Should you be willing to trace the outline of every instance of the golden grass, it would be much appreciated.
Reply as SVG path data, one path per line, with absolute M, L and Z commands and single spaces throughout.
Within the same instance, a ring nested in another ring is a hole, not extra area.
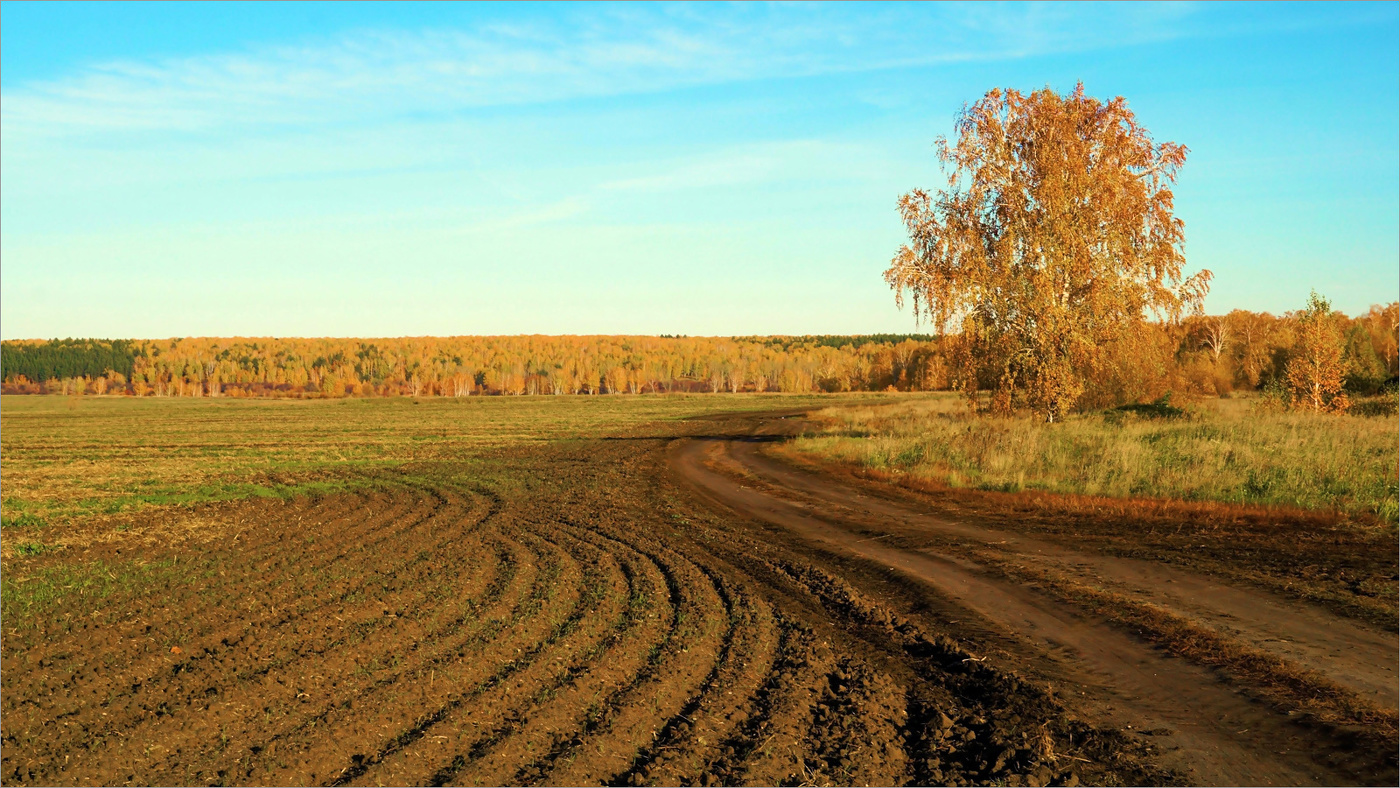
M 859 404 L 819 410 L 820 429 L 796 441 L 794 448 L 821 459 L 872 470 L 892 472 L 955 487 L 1013 492 L 1031 490 L 1120 498 L 1152 498 L 1282 506 L 1333 512 L 1394 523 L 1397 513 L 1400 430 L 1393 415 L 1368 417 L 1269 412 L 1248 399 L 1206 400 L 1188 407 L 1186 418 L 1154 419 L 1117 411 L 1074 415 L 1064 422 L 1050 425 L 1028 415 L 1008 418 L 971 417 L 959 396 L 945 394 L 903 397 L 889 404 Z

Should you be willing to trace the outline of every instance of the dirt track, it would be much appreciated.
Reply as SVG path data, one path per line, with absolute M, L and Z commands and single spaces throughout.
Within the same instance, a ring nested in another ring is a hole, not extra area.
M 25 628 L 5 622 L 0 768 L 6 784 L 891 784 L 1394 783 L 1394 756 L 1357 749 L 1340 735 L 1299 726 L 1227 687 L 1213 673 L 1161 655 L 1125 634 L 1005 581 L 946 544 L 999 536 L 854 491 L 772 461 L 751 440 L 695 437 L 782 430 L 779 421 L 715 420 L 590 441 L 513 446 L 466 467 L 447 458 L 379 476 L 366 492 L 283 501 L 253 500 L 139 517 L 73 551 L 23 563 L 6 582 L 29 583 L 77 567 L 100 570 L 112 583 L 100 598 L 70 594 Z M 1183 573 L 1172 598 L 1204 620 L 1239 615 L 1241 636 L 1262 642 L 1277 622 L 1299 656 L 1362 691 L 1395 691 L 1375 665 L 1395 668 L 1395 640 L 1328 618 L 1259 617 L 1255 605 L 1299 606 L 1238 589 L 1225 593 Z M 1091 572 L 1116 572 L 1114 584 L 1156 587 L 1165 568 L 1112 561 L 1002 534 L 1007 549 Z M 1351 643 L 1356 659 L 1332 660 L 1320 650 Z
M 1319 673 L 1384 707 L 1394 710 L 1397 700 L 1397 643 L 1394 634 L 1370 629 L 1313 607 L 1160 564 L 1082 552 L 1023 535 L 939 517 L 917 507 L 849 488 L 766 457 L 761 449 L 771 438 L 728 436 L 679 443 L 670 460 L 679 474 L 716 502 L 740 513 L 778 524 L 823 547 L 859 557 L 927 585 L 1022 643 L 1021 658 L 1041 656 L 1047 664 L 1039 669 L 1060 674 L 1079 687 L 1086 709 L 1097 704 L 1100 714 L 1136 730 L 1150 730 L 1164 748 L 1177 754 L 1164 762 L 1188 770 L 1191 781 L 1209 784 L 1327 784 L 1366 781 L 1382 763 L 1350 751 L 1352 742 L 1303 726 L 1252 698 L 1211 671 L 1167 655 L 1127 633 L 1089 617 L 979 563 L 964 545 L 992 546 L 1007 559 L 1051 567 L 1169 611 Z M 783 433 L 784 427 L 771 419 L 756 431 Z

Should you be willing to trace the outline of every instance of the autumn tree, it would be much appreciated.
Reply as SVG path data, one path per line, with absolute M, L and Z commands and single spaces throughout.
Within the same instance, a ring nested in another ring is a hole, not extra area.
M 1157 317 L 1175 321 L 1187 312 L 1199 312 L 1211 275 L 1207 270 L 1183 279 L 1183 223 L 1173 215 L 1172 187 L 1188 148 L 1170 141 L 1156 145 L 1120 96 L 1106 103 L 1085 95 L 1082 84 L 1063 97 L 1049 88 L 1028 94 L 996 88 L 958 114 L 955 143 L 937 139 L 938 156 L 948 174 L 947 189 L 933 194 L 918 188 L 900 197 L 899 209 L 911 240 L 897 251 L 885 276 L 902 308 L 905 291 L 910 294 L 916 319 L 928 318 L 941 334 L 950 327 L 961 332 L 1000 410 L 1021 401 L 1055 422 L 1081 398 L 1087 377 L 1105 361 L 1102 348 L 1122 338 L 1151 311 Z M 975 404 L 977 381 L 970 390 Z
M 1368 314 L 1361 319 L 1371 340 L 1373 348 L 1384 364 L 1388 375 L 1395 376 L 1400 369 L 1397 363 L 1397 352 L 1400 339 L 1400 303 L 1393 302 L 1385 306 L 1373 305 Z
M 1267 313 L 1257 313 L 1237 309 L 1228 314 L 1225 319 L 1235 340 L 1233 344 L 1236 375 L 1239 381 L 1253 387 L 1259 386 L 1270 361 L 1270 340 L 1277 331 L 1277 319 Z
M 701 338 L 659 337 L 414 337 L 365 340 L 329 338 L 11 341 L 1 342 L 5 363 L 1 391 L 18 394 L 92 392 L 113 395 L 272 397 L 447 396 L 708 390 L 777 391 L 915 389 L 976 388 L 982 359 L 961 333 L 937 339 L 915 335 Z M 1210 341 L 1219 318 L 1187 318 L 1178 325 L 1146 320 L 1099 351 L 1114 362 L 1095 369 L 1092 387 L 1079 398 L 1078 407 L 1105 407 L 1129 399 L 1151 399 L 1167 390 L 1207 394 L 1225 392 L 1235 384 L 1256 386 L 1282 380 L 1296 333 L 1298 318 L 1236 311 L 1225 317 L 1223 340 Z M 1391 303 L 1352 320 L 1336 315 L 1344 342 L 1342 360 L 1349 392 L 1373 391 L 1395 376 L 1397 304 Z M 130 375 L 113 368 L 113 352 L 131 363 Z M 999 368 L 993 365 L 981 383 L 995 384 Z
M 1298 314 L 1295 345 L 1290 353 L 1285 375 L 1292 405 L 1296 409 L 1323 412 L 1344 412 L 1349 406 L 1349 400 L 1343 390 L 1343 339 L 1329 301 L 1313 291 L 1307 307 Z
M 1225 351 L 1231 338 L 1230 323 L 1224 316 L 1211 316 L 1202 318 L 1198 331 L 1201 346 L 1210 353 L 1212 362 L 1219 363 L 1222 355 Z

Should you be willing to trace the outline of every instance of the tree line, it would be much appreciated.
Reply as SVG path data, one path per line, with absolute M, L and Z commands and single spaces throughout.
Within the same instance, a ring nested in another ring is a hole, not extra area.
M 127 394 L 137 396 L 288 396 L 292 397 L 631 394 L 671 392 L 810 391 L 936 388 L 936 382 L 924 378 L 940 342 L 924 334 L 879 337 L 780 337 L 524 336 L 357 339 L 180 338 L 167 340 L 68 340 L 3 342 L 0 354 L 5 393 Z M 119 357 L 93 350 L 117 348 Z
M 758 392 L 931 391 L 965 388 L 964 377 L 986 373 L 984 368 L 966 362 L 971 340 L 959 334 L 868 337 L 791 336 L 777 337 L 521 336 L 360 339 L 334 338 L 182 338 L 162 340 L 95 340 L 7 341 L 0 344 L 4 393 L 37 394 L 214 397 L 459 397 L 489 395 L 628 395 L 676 392 Z M 1133 352 L 1105 352 L 1099 373 L 1076 401 L 1077 408 L 1096 408 L 1155 399 L 1167 392 L 1212 396 L 1288 385 L 1289 361 L 1311 352 L 1304 343 L 1317 341 L 1314 324 L 1323 325 L 1322 340 L 1333 342 L 1343 392 L 1370 393 L 1396 377 L 1397 303 L 1351 318 L 1329 310 L 1319 318 L 1307 309 L 1281 316 L 1238 310 L 1222 316 L 1192 316 L 1176 323 L 1143 322 L 1127 343 Z
M 3 367 L 6 380 L 23 378 L 31 381 L 42 382 L 53 379 L 77 378 L 103 376 L 111 371 L 127 379 L 133 374 L 136 352 L 132 343 L 126 340 L 56 339 L 41 343 L 5 343 L 3 350 Z

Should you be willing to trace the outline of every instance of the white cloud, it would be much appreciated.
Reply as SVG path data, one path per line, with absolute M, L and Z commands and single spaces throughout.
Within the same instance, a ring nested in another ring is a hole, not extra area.
M 975 59 L 1009 58 L 1176 36 L 1192 10 L 1178 5 L 1077 6 L 936 5 L 905 6 L 621 7 L 586 7 L 552 24 L 484 25 L 474 30 L 360 31 L 329 39 L 174 59 L 110 62 L 52 81 L 25 84 L 5 91 L 0 117 L 7 135 L 43 135 L 141 130 L 204 131 L 243 125 L 296 125 L 420 113 L 656 91 L 739 80 L 807 75 Z

